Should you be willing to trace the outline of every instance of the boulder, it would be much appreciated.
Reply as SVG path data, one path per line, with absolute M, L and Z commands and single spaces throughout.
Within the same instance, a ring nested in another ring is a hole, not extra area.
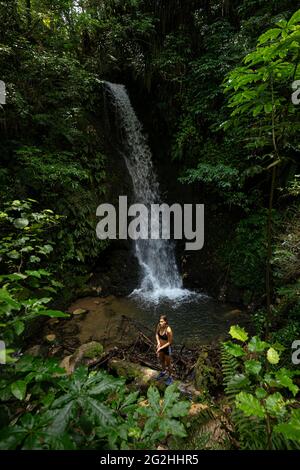
M 230 311 L 225 315 L 225 317 L 231 319 L 229 318 L 234 318 L 241 315 L 243 313 L 242 310 L 238 309 L 234 309 Z
M 87 310 L 80 308 L 76 309 L 71 313 L 74 315 L 80 315 L 88 312 L 87 311 Z
M 87 343 L 80 346 L 76 352 L 74 353 L 83 358 L 92 359 L 99 358 L 103 353 L 104 349 L 101 343 L 94 341 Z
M 77 366 L 83 364 L 88 366 L 91 365 L 97 361 L 105 354 L 104 349 L 101 343 L 94 341 L 81 345 L 72 355 L 67 356 L 61 361 L 60 366 L 65 369 L 68 374 L 70 374 L 74 371 Z
M 129 361 L 117 359 L 111 359 L 108 363 L 109 368 L 117 373 L 118 376 L 124 377 L 130 381 L 132 381 L 134 385 L 141 389 L 142 391 L 146 391 L 150 385 L 155 385 L 158 389 L 163 390 L 166 388 L 166 384 L 164 380 L 156 380 L 159 373 L 159 371 L 146 367 L 140 365 Z M 185 398 L 192 400 L 198 400 L 201 394 L 198 390 L 196 390 L 193 384 L 189 383 L 183 383 L 179 381 L 175 381 L 177 384 L 179 390 Z
M 45 336 L 45 340 L 47 340 L 49 342 L 54 342 L 56 339 L 56 335 L 54 334 L 49 334 Z
M 125 377 L 126 379 L 133 380 L 137 386 L 143 389 L 146 388 L 152 384 L 158 385 L 156 378 L 159 372 L 148 367 L 144 367 L 138 364 L 124 360 L 116 359 L 111 359 L 108 363 L 109 368 L 117 373 L 117 375 L 121 377 Z
M 31 356 L 36 357 L 42 356 L 43 352 L 43 347 L 40 345 L 34 345 L 25 351 L 25 354 L 27 354 Z
M 73 360 L 72 362 L 72 355 L 68 355 L 70 356 L 67 356 L 61 361 L 60 366 L 61 368 L 65 369 L 67 374 L 69 375 L 73 373 L 75 368 L 75 364 Z

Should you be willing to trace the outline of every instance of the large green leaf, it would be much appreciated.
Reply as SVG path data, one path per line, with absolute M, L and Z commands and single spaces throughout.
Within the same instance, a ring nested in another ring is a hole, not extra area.
M 244 342 L 248 340 L 248 333 L 242 328 L 238 326 L 240 325 L 233 325 L 235 326 L 231 326 L 229 333 L 231 336 L 231 337 L 240 341 Z
M 18 336 L 22 334 L 25 328 L 25 324 L 21 321 L 15 321 L 13 324 L 14 330 L 15 328 L 16 333 Z
M 259 361 L 255 360 L 247 360 L 249 361 L 245 361 L 245 369 L 248 374 L 258 375 L 260 372 L 262 368 L 262 364 Z
M 279 361 L 280 360 L 278 352 L 273 348 L 272 347 L 268 349 L 267 354 L 267 360 L 272 364 L 277 364 Z
M 235 357 L 240 357 L 245 355 L 245 351 L 243 349 L 241 345 L 239 345 L 235 344 L 230 341 L 223 343 L 223 346 L 226 351 L 226 352 Z
M 26 395 L 27 386 L 25 381 L 21 380 L 19 380 L 11 384 L 11 390 L 13 394 L 16 398 L 23 401 Z
M 164 435 L 165 436 L 171 435 L 179 437 L 186 437 L 187 435 L 186 431 L 183 424 L 176 420 L 172 419 L 163 418 L 160 423 L 160 428 Z
M 286 413 L 285 402 L 282 395 L 278 392 L 275 393 L 271 395 L 269 395 L 265 401 L 265 405 L 267 410 L 269 414 L 275 417 L 281 417 L 285 415 Z
M 241 388 L 245 388 L 249 387 L 250 383 L 249 379 L 243 374 L 235 374 L 230 380 L 227 385 L 228 388 L 234 388 L 236 389 Z
M 96 425 L 104 425 L 104 426 L 108 424 L 112 426 L 116 423 L 116 419 L 113 411 L 109 407 L 93 398 L 87 396 L 86 399 L 80 402 L 81 406 L 88 414 Z
M 160 417 L 156 416 L 150 416 L 148 420 L 146 421 L 141 438 L 142 439 L 143 439 L 150 434 L 151 434 L 158 428 L 159 428 L 160 421 Z M 162 437 L 164 437 L 163 433 L 162 432 Z
M 29 253 L 35 250 L 34 249 L 32 246 L 26 246 L 24 247 L 19 251 L 22 253 Z
M 48 431 L 51 435 L 55 436 L 63 434 L 67 428 L 70 421 L 74 414 L 76 410 L 76 404 L 74 401 L 70 401 L 70 396 L 69 401 L 61 408 L 51 411 L 53 419 L 52 424 L 48 427 Z M 55 401 L 53 404 L 54 405 Z
M 168 386 L 165 390 L 163 405 L 162 410 L 164 412 L 169 408 L 173 406 L 174 402 L 176 402 L 179 398 L 180 395 L 177 390 L 177 385 L 175 384 L 171 384 L 173 385 Z
M 268 30 L 259 37 L 258 42 L 259 44 L 263 44 L 270 40 L 271 39 L 276 39 L 282 31 L 282 29 L 280 28 L 274 28 Z
M 66 318 L 70 317 L 70 314 L 67 314 L 63 312 L 56 310 L 39 310 L 38 313 L 38 315 L 47 316 L 53 318 Z
M 262 406 L 259 401 L 256 397 L 249 393 L 244 392 L 240 392 L 236 397 L 236 406 L 244 412 L 246 416 L 256 416 L 262 418 L 263 418 L 265 414 Z
M 44 255 L 51 253 L 53 251 L 53 247 L 52 246 L 47 244 L 48 245 L 40 246 L 38 252 L 42 254 L 46 254 Z
M 266 103 L 264 106 L 264 109 L 265 113 L 269 114 L 270 113 L 272 112 L 273 108 L 273 106 L 271 102 L 268 102 L 270 103 Z
M 278 371 L 275 374 L 276 379 L 282 386 L 287 388 L 292 392 L 294 397 L 296 396 L 299 390 L 299 388 L 295 383 L 294 385 L 293 381 L 288 373 L 291 372 L 284 368 L 283 368 Z
M 52 405 L 51 406 L 52 409 L 55 410 L 59 408 L 61 408 L 65 406 L 72 400 L 72 396 L 68 393 L 65 393 L 53 401 Z M 62 388 L 65 390 L 67 386 L 67 385 L 66 381 L 64 384 L 65 386 Z
M 15 260 L 20 259 L 21 255 L 17 250 L 13 250 L 9 252 L 8 251 L 7 255 L 9 258 Z
M 27 275 L 25 275 L 21 273 L 12 273 L 14 274 L 5 275 L 1 275 L 0 277 L 0 281 L 6 279 L 12 281 L 18 281 L 23 280 L 27 278 Z
M 44 277 L 48 277 L 52 275 L 51 274 L 50 272 L 43 269 L 38 269 L 40 270 L 26 270 L 25 273 L 29 276 L 35 277 L 40 279 L 40 278 Z
M 15 300 L 12 296 L 5 288 L 1 288 L 0 291 L 0 302 L 2 302 L 8 305 L 10 310 L 14 309 L 16 310 L 21 308 L 21 307 L 20 303 Z
M 149 418 L 154 416 L 158 416 L 160 414 L 155 412 L 152 407 L 148 406 L 141 406 L 137 408 L 137 413 L 143 416 L 145 416 Z
M 33 263 L 39 263 L 41 260 L 41 258 L 37 256 L 33 255 L 31 256 L 30 257 L 30 262 Z
M 267 394 L 266 390 L 261 387 L 258 387 L 255 391 L 255 393 L 256 397 L 260 400 L 266 398 Z
M 278 382 L 275 378 L 274 374 L 272 373 L 266 373 L 263 378 L 263 380 L 265 383 L 266 384 L 273 388 L 278 388 Z
M 155 413 L 159 414 L 161 409 L 160 402 L 160 395 L 158 390 L 156 387 L 150 386 L 148 389 L 147 396 L 149 403 L 151 407 L 155 412 Z
M 131 410 L 132 405 L 137 406 L 137 399 L 139 395 L 139 391 L 135 391 L 137 392 L 133 392 L 126 396 L 124 400 L 121 404 L 120 409 L 123 410 L 124 410 L 125 414 L 128 409 Z
M 291 414 L 291 418 L 288 422 L 284 423 L 281 423 L 275 426 L 274 427 L 274 431 L 282 434 L 288 439 L 294 440 L 300 442 L 300 411 L 299 409 L 297 410 L 293 410 Z
M 252 352 L 259 353 L 264 351 L 269 345 L 267 342 L 260 340 L 260 338 L 256 336 L 255 336 L 251 338 L 248 344 L 248 348 L 250 352 Z
M 300 9 L 298 10 L 293 14 L 288 23 L 288 26 L 291 26 L 296 24 L 300 22 Z
M 59 375 L 65 375 L 66 373 L 64 369 L 59 367 L 55 359 L 44 359 L 30 356 L 26 355 L 21 358 L 16 362 L 15 367 L 16 371 L 22 373 L 26 372 L 30 373 L 23 379 L 28 383 L 33 379 L 37 381 L 51 380 Z
M 121 386 L 125 383 L 124 382 L 121 378 L 120 380 L 115 378 L 108 375 L 104 375 L 102 376 L 101 377 L 101 381 L 99 384 L 99 378 L 96 377 L 97 381 L 96 383 L 92 382 L 91 383 L 89 378 L 86 385 L 86 388 L 88 388 L 88 394 L 92 396 L 94 395 L 107 394 L 115 391 Z
M 175 417 L 174 418 L 186 416 L 191 405 L 190 402 L 185 401 L 181 401 L 177 403 L 176 403 L 170 408 L 168 409 L 166 413 L 167 417 L 171 418 Z
M 19 218 L 15 219 L 13 223 L 16 228 L 21 229 L 22 229 L 28 226 L 29 224 L 29 220 L 25 218 Z

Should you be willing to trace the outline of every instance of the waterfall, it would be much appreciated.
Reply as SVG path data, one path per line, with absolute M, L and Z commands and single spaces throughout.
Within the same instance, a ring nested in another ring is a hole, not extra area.
M 135 113 L 124 85 L 106 82 L 106 86 L 109 92 L 111 101 L 120 126 L 122 143 L 122 151 L 132 182 L 135 202 L 143 204 L 148 208 L 153 204 L 161 203 L 158 180 L 153 167 L 151 152 L 143 133 L 142 126 Z M 141 268 L 142 278 L 140 287 L 134 291 L 132 295 L 137 295 L 147 300 L 158 300 L 162 298 L 177 299 L 186 295 L 189 291 L 182 289 L 182 282 L 175 259 L 174 246 L 171 241 L 162 239 L 154 240 L 147 240 L 137 239 L 135 243 L 135 252 Z

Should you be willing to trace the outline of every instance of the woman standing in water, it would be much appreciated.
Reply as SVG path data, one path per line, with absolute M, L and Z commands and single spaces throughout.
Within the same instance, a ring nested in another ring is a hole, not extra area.
M 173 382 L 171 375 L 171 345 L 173 341 L 173 335 L 172 330 L 168 324 L 167 316 L 161 314 L 159 322 L 156 329 L 156 335 L 157 347 L 156 351 L 161 363 L 163 371 L 157 377 L 158 380 L 164 377 L 168 373 L 166 384 L 169 385 Z

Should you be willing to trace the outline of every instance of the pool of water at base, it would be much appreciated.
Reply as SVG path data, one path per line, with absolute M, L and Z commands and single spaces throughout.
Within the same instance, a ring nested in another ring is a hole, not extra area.
M 231 305 L 221 303 L 204 294 L 199 294 L 194 296 L 177 301 L 161 300 L 157 303 L 149 302 L 137 297 L 113 298 L 106 303 L 106 308 L 112 313 L 125 315 L 141 323 L 149 328 L 149 334 L 154 333 L 160 315 L 166 315 L 168 319 L 169 324 L 172 328 L 174 337 L 174 343 L 180 344 L 184 344 L 188 347 L 192 347 L 200 344 L 206 344 L 218 340 L 227 338 L 229 330 L 231 325 L 238 324 L 247 328 L 251 323 L 249 314 Z

